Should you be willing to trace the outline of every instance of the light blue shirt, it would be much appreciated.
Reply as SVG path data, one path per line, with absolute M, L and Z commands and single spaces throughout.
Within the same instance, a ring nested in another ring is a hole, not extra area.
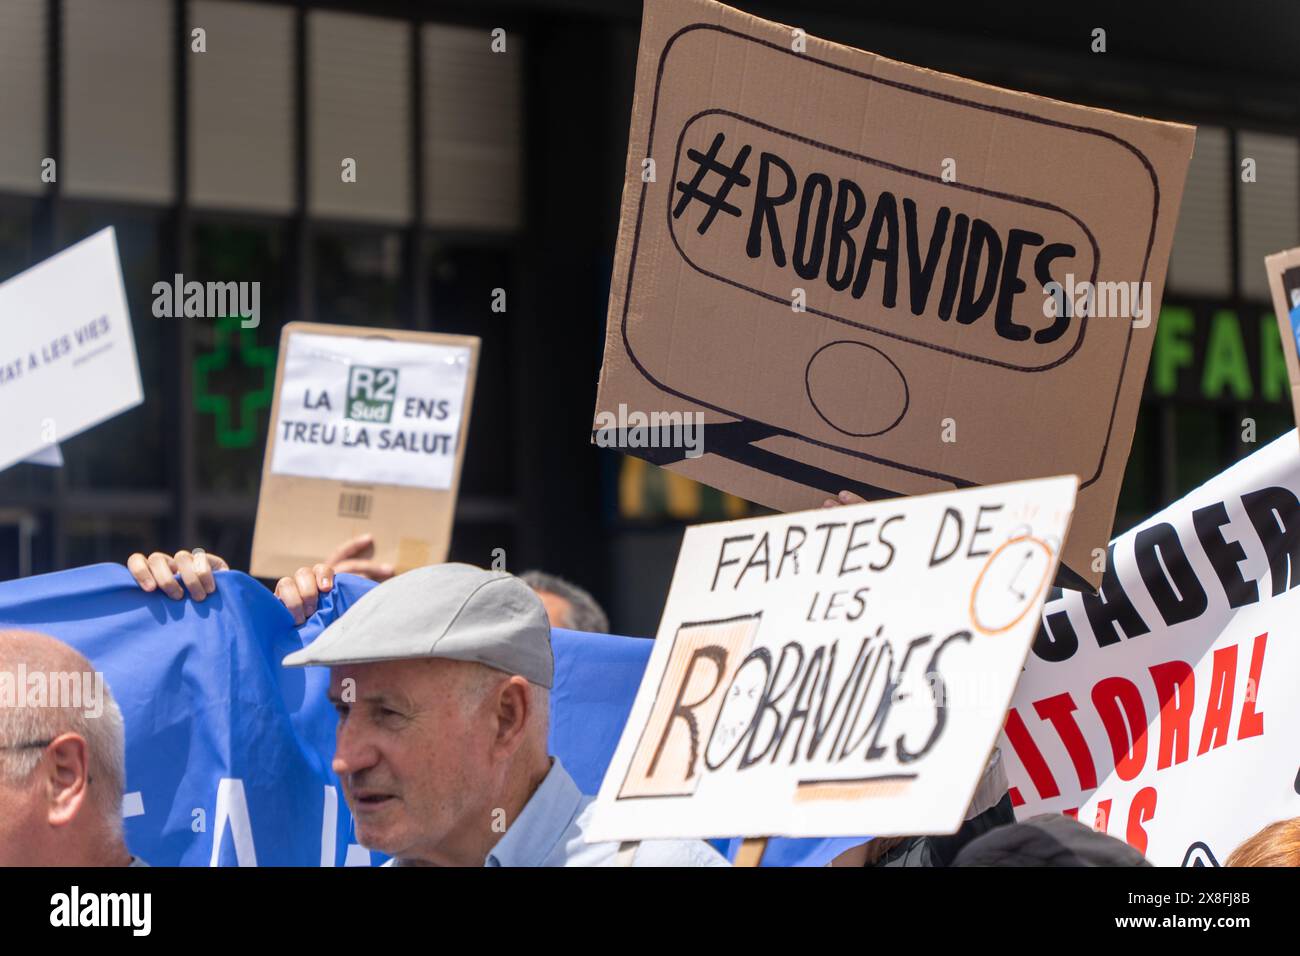
M 621 844 L 616 842 L 586 843 L 583 836 L 590 826 L 595 798 L 583 795 L 558 758 L 553 758 L 552 767 L 517 818 L 486 857 L 485 865 L 491 867 L 579 867 L 615 865 Z M 632 862 L 633 866 L 681 867 L 686 866 L 728 866 L 728 861 L 706 843 L 698 840 L 654 840 L 638 843 Z

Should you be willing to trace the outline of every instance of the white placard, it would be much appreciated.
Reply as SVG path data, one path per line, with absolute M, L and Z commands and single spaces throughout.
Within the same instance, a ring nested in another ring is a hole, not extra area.
M 443 489 L 451 485 L 471 353 L 468 348 L 405 342 L 382 338 L 347 337 L 298 333 L 290 336 L 281 389 L 278 420 L 273 423 L 275 442 L 271 468 L 274 474 Z
M 1268 823 L 1300 815 L 1300 766 L 1295 743 L 1300 734 L 1300 646 L 1295 629 L 1300 616 L 1300 457 L 1291 431 L 1113 541 L 1099 596 L 1054 589 L 1044 606 L 1044 622 L 1015 695 L 1001 745 L 1019 817 L 1061 811 L 1137 847 L 1156 865 L 1221 865 L 1235 847 Z
M 1078 481 L 1066 476 L 867 504 L 687 528 L 655 647 L 614 759 L 604 779 L 588 839 L 595 841 L 682 837 L 899 835 L 954 832 L 961 823 L 1000 727 L 1032 639 L 1072 513 Z
M 110 226 L 0 285 L 0 422 L 0 471 L 141 403 L 143 394 L 114 231 Z

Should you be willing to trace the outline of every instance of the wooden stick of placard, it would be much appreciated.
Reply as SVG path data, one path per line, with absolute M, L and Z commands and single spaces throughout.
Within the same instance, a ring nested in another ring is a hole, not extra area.
M 621 867 L 628 867 L 632 866 L 636 851 L 639 846 L 639 841 L 622 841 L 620 845 L 615 858 L 615 865 Z
M 768 838 L 764 837 L 744 838 L 732 866 L 739 867 L 758 867 L 765 852 Z

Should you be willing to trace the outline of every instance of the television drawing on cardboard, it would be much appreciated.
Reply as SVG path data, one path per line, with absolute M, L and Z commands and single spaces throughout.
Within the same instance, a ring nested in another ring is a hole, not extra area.
M 658 635 L 620 742 L 603 781 L 587 839 L 594 841 L 690 837 L 780 836 L 815 837 L 951 833 L 960 825 L 988 758 L 1029 650 L 1069 524 L 1078 481 L 1072 475 L 849 506 L 690 527 L 686 531 Z
M 1080 501 L 1062 559 L 1062 580 L 1077 587 L 1101 580 L 1094 552 L 1108 541 L 1151 347 L 1175 224 L 1195 129 L 1017 93 L 887 60 L 704 0 L 646 0 L 594 439 L 783 512 L 811 507 L 844 488 L 874 499 L 1071 472 L 1080 476 Z M 703 415 L 703 454 L 672 447 L 626 425 Z
M 341 544 L 366 532 L 373 536 L 373 559 L 402 571 L 446 560 L 468 430 L 480 341 L 477 337 L 296 322 L 284 325 L 253 543 L 251 569 L 254 576 L 279 577 L 324 560 Z

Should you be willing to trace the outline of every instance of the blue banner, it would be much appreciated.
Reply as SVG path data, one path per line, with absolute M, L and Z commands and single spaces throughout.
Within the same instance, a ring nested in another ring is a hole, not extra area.
M 127 732 L 126 834 L 131 851 L 154 865 L 371 865 L 384 859 L 353 843 L 351 818 L 331 764 L 336 716 L 327 698 L 328 672 L 325 668 L 286 669 L 279 665 L 284 656 L 308 643 L 374 584 L 350 575 L 339 575 L 334 590 L 322 598 L 316 614 L 300 628 L 268 589 L 242 572 L 218 572 L 218 591 L 201 603 L 142 592 L 124 566 L 103 564 L 0 584 L 0 627 L 29 629 L 52 635 L 80 650 L 105 677 L 123 711 Z M 557 674 L 551 702 L 551 748 L 585 793 L 596 793 L 626 721 L 652 645 L 649 640 L 557 630 L 552 632 Z M 859 840 L 770 840 L 764 865 L 820 865 Z M 715 843 L 733 857 L 739 840 Z

